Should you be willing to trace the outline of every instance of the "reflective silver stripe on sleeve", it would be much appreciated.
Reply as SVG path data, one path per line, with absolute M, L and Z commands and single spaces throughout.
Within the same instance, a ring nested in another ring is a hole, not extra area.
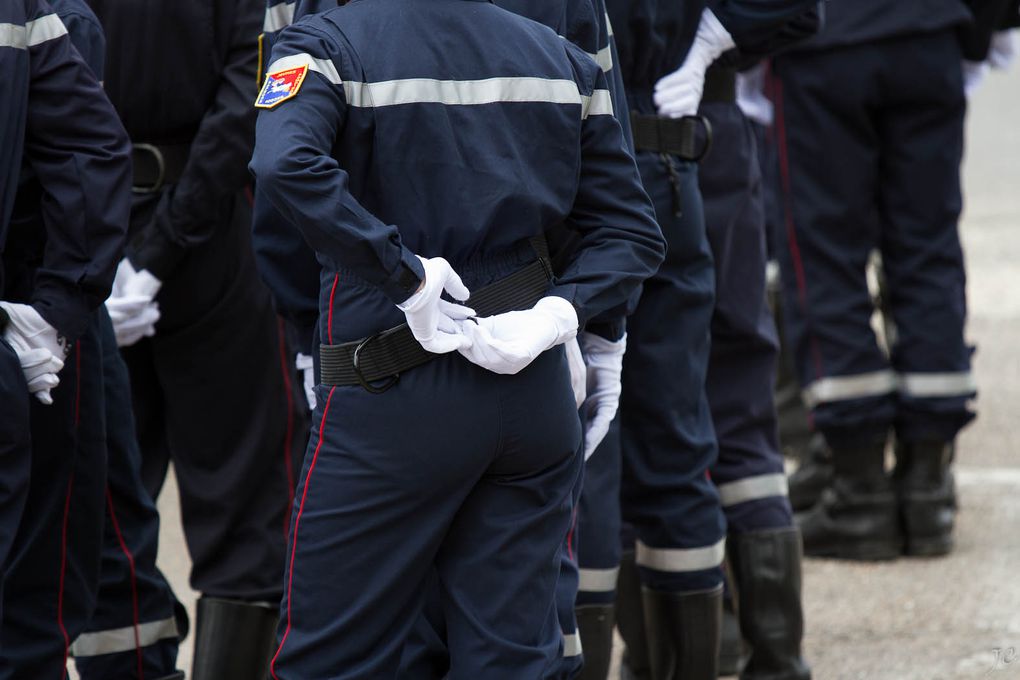
M 307 65 L 311 71 L 319 73 L 335 86 L 343 83 L 332 60 L 315 58 L 305 52 L 280 58 L 273 62 L 267 70 L 267 74 L 272 74 L 280 71 Z
M 27 46 L 27 32 L 24 26 L 8 23 L 0 23 L 0 47 L 5 47 L 24 50 Z
M 406 79 L 368 83 L 343 82 L 349 105 L 359 107 L 381 107 L 414 104 L 432 103 L 448 105 L 479 105 L 495 103 L 527 103 L 534 102 L 564 104 L 585 104 L 574 81 L 525 77 L 502 77 L 480 80 L 458 80 Z
M 972 373 L 968 371 L 955 373 L 908 373 L 900 374 L 900 392 L 908 396 L 919 398 L 927 398 L 968 396 L 976 392 L 977 388 L 976 382 Z
M 263 30 L 264 33 L 272 33 L 280 31 L 292 24 L 294 20 L 295 6 L 295 2 L 285 2 L 266 8 Z
M 787 475 L 780 473 L 755 476 L 737 481 L 719 485 L 718 490 L 723 507 L 728 507 L 751 501 L 777 497 L 786 497 L 788 493 Z
M 613 116 L 614 114 L 612 99 L 608 90 L 604 89 L 600 89 L 594 91 L 591 97 L 585 97 L 586 102 L 583 105 L 583 118 L 596 115 L 606 115 Z
M 67 30 L 64 24 L 56 14 L 48 14 L 26 23 L 27 39 L 27 46 L 30 47 L 36 46 L 44 42 L 58 38 L 67 34 Z
M 601 49 L 595 54 L 589 54 L 605 73 L 607 73 L 612 70 L 613 66 L 611 46 L 607 46 Z
M 604 16 L 605 16 L 606 27 L 608 35 L 611 39 L 614 35 L 613 29 L 609 15 L 607 11 Z
M 812 408 L 822 403 L 883 395 L 892 393 L 897 390 L 897 382 L 896 375 L 890 370 L 883 370 L 855 375 L 825 377 L 812 383 L 805 388 L 803 392 L 804 399 L 808 407 Z
M 582 652 L 581 640 L 579 634 L 576 633 L 572 634 L 564 634 L 563 637 L 564 644 L 563 657 L 568 658 L 580 656 Z
M 636 545 L 636 563 L 641 566 L 661 572 L 671 572 L 675 573 L 701 571 L 721 566 L 725 556 L 725 537 L 717 543 L 711 546 L 700 548 L 678 549 L 652 548 L 638 541 Z
M 71 647 L 72 655 L 79 658 L 132 651 L 136 650 L 135 626 L 84 633 L 75 640 Z M 179 637 L 175 619 L 171 617 L 163 620 L 138 624 L 138 645 L 143 648 L 153 645 L 163 639 Z
M 619 568 L 605 569 L 589 569 L 581 568 L 579 571 L 579 591 L 588 592 L 606 593 L 613 592 L 616 588 Z

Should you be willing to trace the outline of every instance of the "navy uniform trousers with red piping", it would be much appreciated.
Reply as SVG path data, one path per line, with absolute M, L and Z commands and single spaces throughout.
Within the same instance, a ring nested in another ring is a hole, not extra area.
M 703 103 L 699 111 L 712 125 L 715 143 L 711 152 L 699 165 L 699 184 L 703 199 L 707 234 L 715 262 L 716 296 L 711 328 L 712 338 L 706 385 L 718 446 L 718 459 L 710 470 L 727 518 L 727 533 L 739 533 L 792 526 L 792 513 L 787 496 L 786 477 L 778 444 L 774 392 L 778 339 L 766 294 L 766 263 L 767 253 L 761 175 L 752 125 L 734 102 Z
M 85 629 L 94 607 L 99 575 L 106 479 L 106 458 L 101 327 L 110 323 L 102 309 L 94 313 L 85 333 L 73 344 L 60 375 L 60 383 L 52 393 L 54 404 L 46 406 L 25 394 L 23 399 L 30 400 L 31 480 L 24 510 L 5 569 L 2 629 L 0 633 L 0 678 L 7 680 L 35 680 L 64 678 L 70 643 Z
M 972 417 L 967 403 L 976 394 L 963 330 L 966 314 L 964 263 L 957 225 L 962 203 L 959 173 L 966 102 L 962 85 L 961 53 L 955 30 L 946 29 L 834 48 L 785 54 L 775 59 L 777 126 L 784 196 L 786 238 L 780 253 L 786 299 L 786 320 L 799 375 L 817 427 L 834 443 L 881 437 L 893 426 L 900 441 L 951 440 Z M 868 259 L 874 249 L 881 251 L 895 333 L 889 355 L 882 351 L 870 324 L 874 308 L 865 277 Z
M 193 562 L 191 584 L 204 595 L 244 601 L 277 601 L 280 595 L 288 517 L 300 451 L 306 443 L 306 414 L 288 363 L 281 364 L 282 335 L 268 293 L 256 274 L 250 242 L 251 206 L 242 194 L 223 206 L 223 227 L 206 242 L 190 250 L 160 290 L 158 300 L 162 316 L 154 336 L 122 350 L 130 372 L 135 417 L 143 459 L 142 480 L 153 498 L 157 497 L 172 459 L 177 477 L 185 536 Z M 136 195 L 132 211 L 132 228 L 147 223 L 161 194 Z
M 0 401 L 3 405 L 3 416 L 0 420 L 0 564 L 5 564 L 12 545 L 22 514 L 30 480 L 31 434 L 28 426 L 30 406 L 27 397 L 29 392 L 17 355 L 0 335 Z M 0 569 L 0 622 L 3 617 L 2 604 L 5 567 Z
M 105 515 L 100 571 L 95 609 L 85 629 L 72 644 L 72 652 L 80 677 L 85 680 L 160 678 L 174 672 L 178 646 L 178 633 L 173 610 L 173 597 L 167 582 L 156 566 L 159 531 L 159 518 L 155 505 L 141 481 L 141 456 L 136 437 L 127 368 L 119 353 L 112 327 L 105 323 L 101 331 L 103 358 L 108 469 L 104 499 Z

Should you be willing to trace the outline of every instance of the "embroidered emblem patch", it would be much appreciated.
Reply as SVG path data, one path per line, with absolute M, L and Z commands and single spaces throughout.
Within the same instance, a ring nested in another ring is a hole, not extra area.
M 308 64 L 275 72 L 267 75 L 263 86 L 255 103 L 256 108 L 271 108 L 295 96 L 298 92 L 308 71 Z

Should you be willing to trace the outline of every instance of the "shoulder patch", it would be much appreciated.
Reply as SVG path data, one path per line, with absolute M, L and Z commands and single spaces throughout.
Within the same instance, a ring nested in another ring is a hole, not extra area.
M 301 66 L 290 68 L 267 74 L 265 81 L 261 90 L 255 102 L 255 108 L 272 108 L 285 101 L 296 96 L 310 67 L 306 64 Z

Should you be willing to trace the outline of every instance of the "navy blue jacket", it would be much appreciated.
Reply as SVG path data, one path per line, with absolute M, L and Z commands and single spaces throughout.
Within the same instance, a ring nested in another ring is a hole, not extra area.
M 108 296 L 117 264 L 122 255 L 130 198 L 130 166 L 127 137 L 94 74 L 71 43 L 64 23 L 42 0 L 9 0 L 0 5 L 0 23 L 11 27 L 0 32 L 0 97 L 5 104 L 0 109 L 0 240 L 4 260 L 0 273 L 0 298 L 29 303 L 66 338 L 77 338 L 86 327 L 90 313 Z M 100 38 L 86 8 L 68 3 L 63 8 L 82 45 L 95 47 Z M 92 59 L 92 69 L 102 69 L 102 60 Z
M 263 0 L 88 0 L 105 29 L 107 41 L 106 88 L 133 142 L 161 145 L 190 145 L 188 162 L 178 183 L 164 191 L 150 223 L 134 226 L 127 254 L 136 266 L 151 270 L 158 278 L 166 278 L 189 249 L 203 243 L 225 224 L 230 204 L 250 180 L 246 168 L 253 147 L 254 113 L 250 107 L 257 91 L 258 38 L 265 7 Z
M 312 328 L 318 316 L 319 268 L 313 252 L 305 243 L 296 228 L 287 226 L 261 193 L 256 192 L 253 244 L 260 271 L 274 295 L 278 311 L 302 329 Z M 618 60 L 604 0 L 497 0 L 497 5 L 548 26 L 589 54 L 606 72 L 611 97 L 629 149 L 633 149 L 628 116 L 620 114 L 627 110 L 620 70 L 614 67 Z M 268 66 L 269 54 L 281 31 L 304 16 L 323 12 L 339 5 L 336 0 L 268 0 L 262 36 L 263 72 Z M 623 333 L 623 323 L 612 313 L 613 321 L 602 323 L 602 334 L 615 339 Z M 554 239 L 553 250 L 571 248 L 575 243 L 558 243 Z M 311 348 L 305 344 L 300 351 L 310 352 Z M 563 236 L 568 231 L 560 230 L 556 236 Z M 310 342 L 311 332 L 305 334 Z
M 824 26 L 816 37 L 802 45 L 801 49 L 810 50 L 827 49 L 864 43 L 897 36 L 931 32 L 965 24 L 971 20 L 971 14 L 964 0 L 831 0 L 826 3 Z
M 446 257 L 454 266 L 500 258 L 528 239 L 567 222 L 582 235 L 576 257 L 548 293 L 569 299 L 582 321 L 622 302 L 660 263 L 665 247 L 612 108 L 604 73 L 590 57 L 546 27 L 478 0 L 357 0 L 347 5 L 306 19 L 284 32 L 274 50 L 269 76 L 294 69 L 307 75 L 295 96 L 260 113 L 252 168 L 259 187 L 290 224 L 298 225 L 324 265 L 322 312 L 331 325 L 323 334 L 337 342 L 361 337 L 404 321 L 394 304 L 404 300 L 418 287 L 423 271 L 414 255 Z

